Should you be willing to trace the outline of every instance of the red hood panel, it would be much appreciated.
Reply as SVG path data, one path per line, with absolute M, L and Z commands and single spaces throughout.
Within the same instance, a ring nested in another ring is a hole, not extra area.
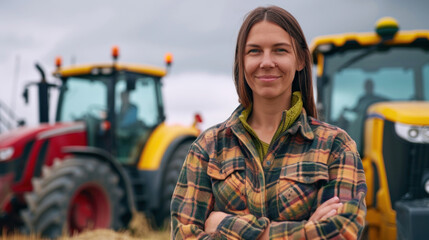
M 43 124 L 36 127 L 23 127 L 13 130 L 9 132 L 0 134 L 0 149 L 14 146 L 16 153 L 15 151 L 14 155 L 20 155 L 20 150 L 22 151 L 24 145 L 30 141 L 38 139 L 46 138 L 66 133 L 75 132 L 81 132 L 85 131 L 85 124 L 82 122 L 73 122 L 69 123 Z

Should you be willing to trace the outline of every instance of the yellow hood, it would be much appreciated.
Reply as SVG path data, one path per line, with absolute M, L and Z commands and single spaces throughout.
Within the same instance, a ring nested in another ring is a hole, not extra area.
M 375 104 L 369 108 L 368 113 L 370 115 L 380 115 L 384 118 L 390 121 L 394 122 L 398 122 L 406 124 L 421 125 L 429 125 L 429 102 L 419 101 L 411 101 L 407 102 L 383 102 Z

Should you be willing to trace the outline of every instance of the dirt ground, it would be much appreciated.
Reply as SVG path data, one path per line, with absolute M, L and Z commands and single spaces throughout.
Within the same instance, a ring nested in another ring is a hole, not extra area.
M 66 236 L 58 238 L 58 240 L 165 240 L 170 239 L 170 230 L 167 228 L 163 230 L 153 230 L 143 215 L 139 214 L 135 214 L 132 220 L 129 225 L 128 229 L 124 231 L 118 232 L 108 229 L 101 229 L 90 231 L 86 231 L 82 233 L 75 235 L 71 237 Z M 34 235 L 26 236 L 18 234 L 8 235 L 2 234 L 0 240 L 45 240 L 45 238 L 41 238 Z

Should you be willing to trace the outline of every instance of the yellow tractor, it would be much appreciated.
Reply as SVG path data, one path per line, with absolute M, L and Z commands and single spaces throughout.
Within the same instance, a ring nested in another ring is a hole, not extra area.
M 317 106 L 322 119 L 346 130 L 356 142 L 361 155 L 368 188 L 366 200 L 367 209 L 366 227 L 362 234 L 365 239 L 426 239 L 429 235 L 429 89 L 429 30 L 400 31 L 395 19 L 387 17 L 379 20 L 376 25 L 375 32 L 363 33 L 349 33 L 327 36 L 321 36 L 314 39 L 310 48 L 315 63 L 317 94 Z
M 37 84 L 39 91 L 39 112 L 41 125 L 34 127 L 22 127 L 0 135 L 0 229 L 20 229 L 52 238 L 93 228 L 105 228 L 120 229 L 126 227 L 134 212 L 139 211 L 153 217 L 157 225 L 162 225 L 169 215 L 170 199 L 189 147 L 199 134 L 198 122 L 202 119 L 197 114 L 191 126 L 170 125 L 166 124 L 161 91 L 162 79 L 168 71 L 164 68 L 134 64 L 117 63 L 118 48 L 114 47 L 112 53 L 114 61 L 106 64 L 75 65 L 67 67 L 61 65 L 61 60 L 57 59 L 57 68 L 53 75 L 62 82 L 58 86 L 47 82 L 42 68 L 36 65 L 42 76 L 42 81 L 28 85 Z M 48 124 L 48 102 L 49 90 L 53 87 L 58 87 L 60 91 L 55 124 Z M 167 54 L 166 61 L 169 66 L 173 57 Z M 24 90 L 24 95 L 28 100 L 28 91 Z

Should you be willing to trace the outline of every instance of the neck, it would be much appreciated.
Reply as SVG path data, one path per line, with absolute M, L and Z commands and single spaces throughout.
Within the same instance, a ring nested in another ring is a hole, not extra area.
M 252 112 L 248 119 L 248 123 L 257 134 L 260 139 L 266 143 L 270 143 L 280 123 L 282 116 L 284 110 L 288 110 L 291 106 L 291 94 L 289 94 L 281 99 L 261 99 L 254 95 L 253 101 Z

